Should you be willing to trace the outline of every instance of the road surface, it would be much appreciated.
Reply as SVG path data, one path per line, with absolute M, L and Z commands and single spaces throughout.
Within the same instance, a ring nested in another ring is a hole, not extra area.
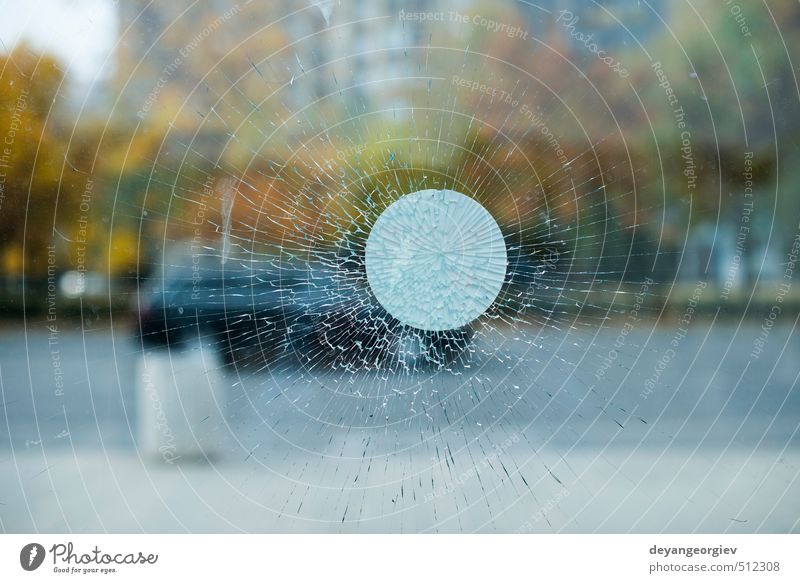
M 221 369 L 210 346 L 188 353 L 150 353 L 145 357 L 160 365 L 151 386 L 176 386 L 176 394 L 159 398 L 180 403 L 184 421 L 199 439 L 214 445 L 207 457 L 145 446 L 147 433 L 155 431 L 141 374 L 142 352 L 125 328 L 89 321 L 60 325 L 55 336 L 44 323 L 4 324 L 0 332 L 0 374 L 3 413 L 0 417 L 0 529 L 10 532 L 240 532 L 787 532 L 800 530 L 798 343 L 790 322 L 771 329 L 765 349 L 754 357 L 753 348 L 762 331 L 757 322 L 744 324 L 698 319 L 683 336 L 675 326 L 639 325 L 620 341 L 621 323 L 550 330 L 530 328 L 480 336 L 469 369 L 413 374 L 305 370 L 288 360 L 260 370 L 254 365 Z M 214 379 L 215 391 L 203 389 L 203 374 Z

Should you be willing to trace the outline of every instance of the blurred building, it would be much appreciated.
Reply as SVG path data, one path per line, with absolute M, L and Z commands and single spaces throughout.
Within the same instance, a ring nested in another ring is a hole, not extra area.
M 232 0 L 153 2 L 149 0 L 129 0 L 118 4 L 120 29 L 115 84 L 120 100 L 117 106 L 122 114 L 144 120 L 152 117 L 154 111 L 169 106 L 172 101 L 191 95 L 191 106 L 204 114 L 224 97 L 213 91 L 220 78 L 255 102 L 273 90 L 280 90 L 282 100 L 288 107 L 296 107 L 341 88 L 355 86 L 346 98 L 356 102 L 367 101 L 370 95 L 370 84 L 408 74 L 408 59 L 404 57 L 403 47 L 423 44 L 421 27 L 407 26 L 398 16 L 401 11 L 432 10 L 421 0 L 385 0 L 363 3 L 352 0 L 324 0 L 303 5 L 295 1 L 247 2 Z M 211 91 L 200 90 L 204 84 L 212 87 Z
M 629 0 L 609 0 L 602 2 L 593 2 L 586 0 L 539 0 L 531 7 L 522 9 L 530 28 L 534 34 L 545 37 L 552 31 L 556 31 L 568 40 L 568 46 L 574 49 L 581 47 L 581 42 L 569 34 L 570 31 L 592 36 L 592 40 L 605 51 L 636 46 L 637 41 L 645 46 L 654 37 L 664 32 L 664 21 L 668 21 L 670 17 L 667 13 L 667 3 L 663 0 L 650 0 L 646 3 L 636 2 Z M 568 29 L 564 26 L 577 17 L 573 28 Z M 567 11 L 557 23 L 562 11 Z

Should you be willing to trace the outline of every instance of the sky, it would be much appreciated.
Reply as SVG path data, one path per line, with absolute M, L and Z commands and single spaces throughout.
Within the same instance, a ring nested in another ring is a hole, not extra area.
M 25 41 L 35 49 L 47 51 L 58 57 L 68 75 L 78 84 L 89 85 L 103 68 L 103 63 L 113 49 L 117 36 L 117 25 L 115 5 L 119 0 L 0 0 L 0 42 L 0 51 L 8 52 L 20 41 Z M 112 71 L 110 65 L 105 71 Z

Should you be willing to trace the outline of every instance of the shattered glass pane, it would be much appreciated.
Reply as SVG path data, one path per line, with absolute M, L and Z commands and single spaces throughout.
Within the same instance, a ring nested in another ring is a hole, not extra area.
M 0 339 L 0 468 L 19 483 L 0 484 L 0 526 L 14 530 L 442 532 L 797 531 L 798 397 L 795 264 L 798 253 L 796 139 L 800 114 L 793 51 L 800 41 L 800 9 L 794 5 L 723 7 L 699 0 L 675 9 L 667 2 L 393 1 L 159 2 L 128 0 L 84 12 L 74 35 L 47 33 L 61 53 L 51 57 L 36 44 L 2 48 L 0 139 L 12 141 L 0 154 L 2 313 L 10 322 Z M 102 38 L 112 39 L 89 73 L 78 40 Z M 92 506 L 103 494 L 115 510 Z

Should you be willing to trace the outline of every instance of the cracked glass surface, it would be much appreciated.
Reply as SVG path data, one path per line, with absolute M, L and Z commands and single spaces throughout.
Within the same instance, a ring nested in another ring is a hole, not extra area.
M 119 3 L 110 8 L 114 41 L 88 81 L 59 86 L 77 64 L 62 56 L 53 62 L 24 47 L 0 74 L 11 105 L 0 117 L 0 137 L 18 125 L 10 165 L 2 201 L 7 328 L 0 357 L 3 468 L 18 481 L 0 488 L 0 525 L 15 530 L 434 532 L 796 531 L 798 407 L 795 267 L 797 251 L 794 146 L 798 116 L 793 39 L 798 39 L 797 8 L 753 5 L 746 16 L 765 31 L 743 38 L 738 21 L 710 4 L 555 2 L 328 2 Z M 79 20 L 91 29 L 102 15 L 91 10 Z M 103 493 L 115 507 L 91 506 Z

